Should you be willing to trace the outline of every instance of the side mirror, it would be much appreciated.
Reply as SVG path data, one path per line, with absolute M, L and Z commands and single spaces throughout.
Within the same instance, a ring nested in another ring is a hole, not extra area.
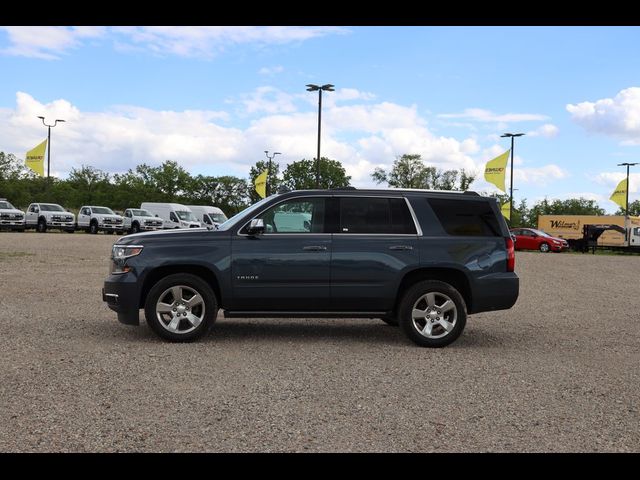
M 263 219 L 252 219 L 250 222 L 248 230 L 248 234 L 251 235 L 259 235 L 263 233 L 264 233 L 265 228 Z

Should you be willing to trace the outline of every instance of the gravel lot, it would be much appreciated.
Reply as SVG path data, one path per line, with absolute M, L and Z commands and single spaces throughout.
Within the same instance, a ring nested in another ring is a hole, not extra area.
M 516 253 L 516 269 L 521 279 L 521 295 L 515 307 L 508 311 L 472 315 L 459 341 L 444 349 L 421 349 L 381 321 L 358 319 L 219 319 L 210 336 L 196 344 L 167 344 L 153 335 L 144 322 L 138 328 L 121 325 L 101 300 L 100 290 L 108 267 L 107 255 L 117 236 L 56 233 L 2 233 L 0 240 L 0 451 L 152 451 L 235 452 L 239 451 L 452 452 L 640 452 L 640 303 L 639 288 L 640 256 Z

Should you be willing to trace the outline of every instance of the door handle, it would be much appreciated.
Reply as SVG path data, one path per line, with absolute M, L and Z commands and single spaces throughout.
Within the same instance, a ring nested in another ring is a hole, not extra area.
M 413 250 L 413 247 L 409 245 L 394 245 L 389 247 L 389 250 Z
M 327 250 L 327 247 L 325 246 L 320 245 L 317 245 L 313 246 L 307 246 L 303 247 L 303 250 L 306 251 L 323 251 Z

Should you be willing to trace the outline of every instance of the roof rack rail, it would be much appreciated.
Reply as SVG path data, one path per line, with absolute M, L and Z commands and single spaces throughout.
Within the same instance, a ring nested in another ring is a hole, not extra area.
M 352 186 L 347 186 L 345 187 L 339 187 L 331 188 L 330 190 L 334 191 L 341 190 L 357 190 L 356 187 Z

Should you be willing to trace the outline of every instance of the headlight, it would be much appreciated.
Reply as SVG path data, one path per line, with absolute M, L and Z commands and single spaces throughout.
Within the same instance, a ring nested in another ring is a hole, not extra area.
M 144 246 L 126 245 L 113 245 L 112 250 L 112 259 L 110 273 L 115 274 L 120 274 L 129 272 L 131 268 L 125 264 L 127 259 L 138 255 L 142 252 Z
M 112 250 L 112 258 L 115 260 L 124 260 L 131 257 L 139 255 L 142 252 L 143 246 L 121 245 L 113 245 Z

